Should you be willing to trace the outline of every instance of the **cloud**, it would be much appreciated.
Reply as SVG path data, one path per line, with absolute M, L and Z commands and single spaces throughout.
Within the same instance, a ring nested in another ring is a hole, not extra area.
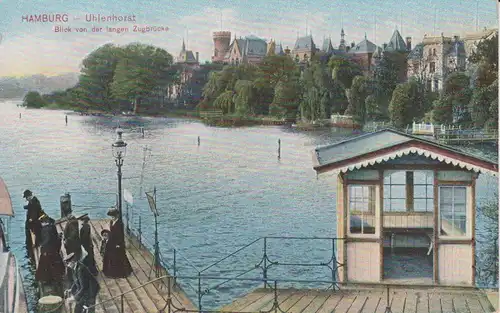
M 0 48 L 0 76 L 33 74 L 40 73 L 48 75 L 54 75 L 64 72 L 76 72 L 85 56 L 103 44 L 110 43 L 121 45 L 136 42 L 154 45 L 165 49 L 176 57 L 179 52 L 184 37 L 188 49 L 199 53 L 201 61 L 210 59 L 213 52 L 212 32 L 221 29 L 221 15 L 223 30 L 231 31 L 232 37 L 254 35 L 266 40 L 273 39 L 292 49 L 298 34 L 302 36 L 307 32 L 312 32 L 316 45 L 321 48 L 323 38 L 330 36 L 334 47 L 339 46 L 342 8 L 333 6 L 326 10 L 316 12 L 284 6 L 278 11 L 261 9 L 257 15 L 243 10 L 207 8 L 189 15 L 166 22 L 162 15 L 150 16 L 147 20 L 137 17 L 137 23 L 99 23 L 99 27 L 114 26 L 128 26 L 130 31 L 121 34 L 106 32 L 92 32 L 92 24 L 84 21 L 86 12 L 69 11 L 72 32 L 68 33 L 53 32 L 53 24 L 35 24 L 21 23 L 20 18 L 11 28 L 21 31 L 22 35 L 14 33 L 4 33 Z M 396 26 L 400 25 L 401 17 L 387 18 L 385 13 L 379 11 L 376 24 L 374 13 L 361 10 L 358 15 L 343 16 L 343 22 L 347 42 L 363 40 L 366 33 L 368 39 L 379 45 L 389 40 Z M 418 23 L 417 18 L 410 16 L 401 16 L 407 25 L 403 25 L 402 36 L 412 36 L 414 44 L 420 41 L 424 33 L 433 33 L 432 25 L 423 25 Z M 134 24 L 140 26 L 164 26 L 170 28 L 168 32 L 134 33 L 132 28 Z M 88 33 L 78 33 L 73 30 L 77 27 L 88 27 Z M 461 32 L 465 26 L 456 24 L 447 27 Z M 373 18 L 365 18 L 373 13 Z

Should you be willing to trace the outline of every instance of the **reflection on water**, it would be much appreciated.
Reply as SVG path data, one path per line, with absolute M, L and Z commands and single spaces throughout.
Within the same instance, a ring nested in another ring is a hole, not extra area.
M 111 144 L 115 138 L 115 128 L 118 123 L 125 131 L 124 138 L 128 143 L 124 168 L 124 187 L 134 195 L 133 216 L 130 221 L 137 226 L 139 211 L 142 216 L 142 225 L 152 225 L 153 221 L 145 197 L 139 194 L 143 159 L 143 146 L 149 146 L 152 150 L 145 167 L 142 190 L 147 191 L 157 188 L 161 249 L 167 259 L 172 257 L 170 244 L 177 246 L 180 254 L 189 260 L 198 268 L 202 268 L 261 236 L 306 236 L 335 237 L 335 184 L 329 179 L 317 179 L 312 167 L 311 153 L 315 146 L 335 142 L 352 135 L 350 131 L 337 129 L 309 132 L 302 132 L 286 127 L 219 128 L 206 126 L 194 120 L 164 118 L 69 116 L 66 127 L 63 111 L 17 109 L 14 103 L 0 103 L 0 174 L 9 186 L 16 214 L 13 223 L 12 248 L 19 259 L 24 258 L 24 219 L 22 191 L 27 188 L 32 189 L 41 202 L 45 211 L 55 216 L 59 215 L 59 197 L 65 192 L 71 192 L 74 209 L 77 213 L 88 212 L 92 218 L 104 217 L 108 207 L 115 203 L 116 169 L 111 151 Z M 270 252 L 277 256 L 286 257 L 289 263 L 299 259 L 316 263 L 332 255 L 327 243 L 301 241 L 287 245 L 275 243 Z M 238 272 L 228 270 L 243 270 L 258 263 L 262 254 L 262 244 L 246 251 L 245 255 L 217 267 L 212 274 L 223 273 L 234 277 Z M 326 268 L 296 268 L 274 267 L 269 276 L 282 277 L 286 274 L 297 279 L 328 279 L 331 273 Z M 493 195 L 498 182 L 493 178 L 481 174 L 478 184 L 478 202 Z M 204 305 L 209 306 L 228 301 L 228 294 L 218 291 L 204 297 Z M 255 284 L 241 283 L 240 289 L 232 287 L 229 296 L 236 296 Z M 195 275 L 195 270 L 179 261 L 180 275 Z M 496 150 L 484 148 L 479 153 L 496 158 Z M 281 139 L 281 160 L 277 159 L 277 140 Z M 152 226 L 145 229 L 145 238 L 152 238 Z M 27 270 L 28 265 L 24 264 L 27 284 L 33 280 Z M 248 274 L 253 277 L 261 277 L 258 271 Z M 144 139 L 139 127 L 145 127 Z M 196 144 L 200 135 L 201 145 Z M 192 296 L 193 291 L 186 287 Z

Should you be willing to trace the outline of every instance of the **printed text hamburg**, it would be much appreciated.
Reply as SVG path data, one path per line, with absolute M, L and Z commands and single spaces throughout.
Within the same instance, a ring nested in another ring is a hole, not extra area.
M 65 23 L 70 20 L 68 14 L 63 14 L 41 14 L 25 15 L 21 16 L 22 22 L 33 23 Z M 85 14 L 84 21 L 89 22 L 97 23 L 104 22 L 136 22 L 136 15 L 118 15 L 112 14 L 113 15 L 90 14 Z M 72 18 L 76 21 L 82 19 L 78 17 Z

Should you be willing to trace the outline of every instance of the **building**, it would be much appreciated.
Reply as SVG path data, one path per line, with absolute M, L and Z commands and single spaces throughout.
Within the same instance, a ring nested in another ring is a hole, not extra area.
M 408 56 L 407 60 L 408 68 L 408 78 L 415 77 L 425 82 L 430 90 L 436 91 L 443 89 L 443 82 L 450 73 L 456 71 L 464 71 L 466 67 L 466 53 L 464 41 L 460 40 L 459 36 L 447 37 L 446 38 L 442 32 L 441 36 L 424 36 L 422 43 L 417 45 Z
M 272 38 L 269 43 L 267 45 L 267 51 L 266 55 L 268 56 L 275 55 L 281 56 L 285 55 L 285 50 L 284 52 L 281 42 L 280 44 L 276 44 L 276 43 Z
M 258 64 L 263 60 L 267 53 L 268 48 L 265 40 L 254 36 L 249 36 L 244 38 L 240 37 L 238 40 L 235 36 L 224 58 L 224 63 L 237 65 L 242 63 L 245 64 Z
M 476 244 L 475 239 L 476 181 L 480 173 L 498 177 L 498 163 L 468 154 L 458 149 L 389 129 L 379 131 L 359 136 L 337 143 L 315 149 L 313 153 L 314 169 L 320 177 L 336 181 L 337 240 L 335 244 L 337 254 L 335 260 L 338 264 L 338 281 L 346 283 L 382 283 L 408 285 L 457 286 L 475 287 Z
M 490 39 L 496 35 L 498 35 L 498 29 L 490 29 L 484 28 L 483 30 L 476 32 L 468 33 L 467 32 L 463 38 L 465 49 L 466 56 L 469 57 L 476 48 L 478 43 L 484 40 Z M 468 61 L 467 63 L 467 68 L 468 66 Z
M 373 55 L 377 49 L 377 46 L 372 42 L 368 40 L 365 33 L 365 38 L 360 42 L 357 45 L 351 46 L 347 53 L 351 58 L 355 62 L 360 66 L 362 70 L 365 75 L 370 75 L 373 69 L 372 63 L 372 59 Z
M 199 59 L 199 52 L 194 53 L 190 50 L 187 51 L 184 39 L 179 54 L 175 59 L 175 63 L 179 70 L 179 79 L 176 83 L 169 86 L 167 94 L 168 99 L 176 105 L 174 106 L 185 106 L 201 97 L 196 89 L 197 89 L 196 82 L 193 86 L 193 78 L 197 76 L 196 73 L 200 68 Z
M 231 41 L 231 32 L 227 31 L 218 31 L 213 33 L 214 50 L 214 54 L 212 57 L 212 62 L 217 63 L 222 63 L 224 60 L 225 55 L 226 55 L 229 50 L 230 45 Z
M 299 37 L 296 41 L 294 47 L 291 53 L 293 58 L 296 62 L 307 63 L 311 58 L 311 57 L 315 55 L 318 49 L 317 49 L 313 39 L 312 35 L 307 35 L 309 36 Z

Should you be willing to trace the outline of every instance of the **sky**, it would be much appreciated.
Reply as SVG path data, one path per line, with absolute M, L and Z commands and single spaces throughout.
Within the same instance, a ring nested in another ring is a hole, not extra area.
M 497 1 L 493 0 L 330 0 L 251 0 L 245 1 L 211 0 L 165 1 L 161 0 L 125 1 L 99 0 L 88 1 L 80 0 L 0 0 L 0 76 L 20 76 L 38 74 L 51 76 L 69 72 L 79 72 L 82 60 L 91 52 L 106 43 L 125 45 L 132 42 L 151 44 L 165 49 L 175 57 L 179 52 L 184 38 L 188 50 L 199 53 L 200 61 L 210 60 L 213 50 L 212 31 L 229 30 L 233 37 L 253 35 L 267 40 L 272 39 L 292 48 L 298 35 L 312 34 L 316 45 L 320 48 L 325 37 L 331 37 L 334 47 L 338 46 L 340 39 L 340 31 L 343 25 L 347 42 L 360 42 L 364 37 L 380 46 L 388 41 L 396 28 L 400 31 L 403 37 L 412 37 L 413 45 L 421 41 L 425 34 L 463 35 L 476 29 L 476 10 L 478 15 L 477 23 L 480 29 L 486 27 L 498 27 Z M 68 14 L 68 23 L 29 23 L 21 21 L 23 16 L 45 14 Z M 86 14 L 117 15 L 135 15 L 136 22 L 112 22 L 94 23 L 85 21 Z M 105 32 L 97 33 L 91 31 L 93 26 L 104 27 L 128 27 L 130 32 L 121 34 Z M 165 32 L 136 33 L 132 31 L 134 26 L 161 26 L 170 28 Z M 71 33 L 57 33 L 52 30 L 57 25 L 73 28 Z M 73 30 L 77 27 L 86 27 L 90 32 L 78 34 Z

